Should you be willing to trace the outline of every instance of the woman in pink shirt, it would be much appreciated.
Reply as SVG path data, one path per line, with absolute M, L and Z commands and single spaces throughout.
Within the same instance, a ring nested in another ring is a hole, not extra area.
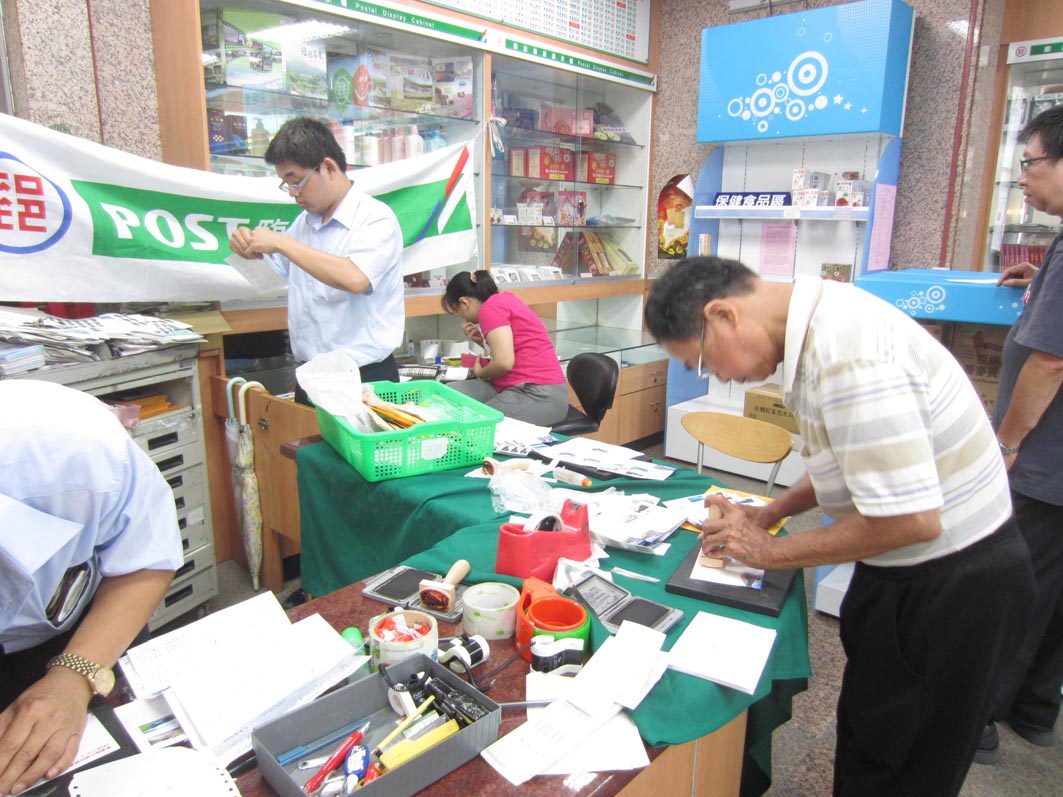
M 500 292 L 489 272 L 481 270 L 474 273 L 462 272 L 450 279 L 442 299 L 443 310 L 463 318 L 463 331 L 471 341 L 488 349 L 490 360 L 479 359 L 471 370 L 477 378 L 448 384 L 461 392 L 501 411 L 506 416 L 538 425 L 549 426 L 562 420 L 568 412 L 568 393 L 567 384 L 552 343 L 542 322 L 522 300 L 507 292 Z

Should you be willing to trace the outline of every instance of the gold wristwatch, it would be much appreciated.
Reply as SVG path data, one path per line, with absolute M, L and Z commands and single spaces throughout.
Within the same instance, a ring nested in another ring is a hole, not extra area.
M 60 666 L 70 669 L 86 677 L 94 694 L 104 697 L 109 695 L 115 684 L 115 677 L 113 671 L 109 668 L 86 659 L 76 654 L 64 653 L 54 657 L 48 662 L 47 667 Z

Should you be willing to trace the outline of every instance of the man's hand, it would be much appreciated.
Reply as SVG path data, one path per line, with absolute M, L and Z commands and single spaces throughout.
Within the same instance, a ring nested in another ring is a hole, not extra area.
M 0 795 L 22 792 L 42 777 L 54 777 L 69 767 L 75 758 L 86 723 L 87 707 L 92 694 L 87 678 L 65 667 L 53 667 L 40 679 L 19 696 L 0 716 Z
M 279 252 L 284 243 L 289 240 L 285 235 L 264 227 L 249 228 L 245 227 L 238 227 L 230 237 L 229 244 L 232 251 L 239 256 L 249 259 L 260 259 L 263 254 L 273 254 Z
M 1000 286 L 1025 288 L 1029 285 L 1038 268 L 1027 261 L 1007 267 L 1001 274 L 996 284 Z
M 721 516 L 717 519 L 711 517 L 703 523 L 700 537 L 703 554 L 716 558 L 729 557 L 747 566 L 762 569 L 770 567 L 768 550 L 773 540 L 772 536 L 754 520 L 765 507 L 748 507 L 733 505 L 725 496 L 709 494 L 705 500 L 705 506 L 718 509 Z

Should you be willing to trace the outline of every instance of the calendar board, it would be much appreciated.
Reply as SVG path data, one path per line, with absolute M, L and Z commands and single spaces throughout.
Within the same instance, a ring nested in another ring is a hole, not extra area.
M 521 29 L 643 64 L 648 63 L 650 31 L 651 0 L 581 0 L 575 3 L 568 0 L 425 0 L 432 4 L 504 24 L 509 27 Z

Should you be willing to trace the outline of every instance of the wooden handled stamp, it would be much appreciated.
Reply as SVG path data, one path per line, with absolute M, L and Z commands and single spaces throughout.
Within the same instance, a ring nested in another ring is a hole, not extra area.
M 725 562 L 723 558 L 719 558 L 702 554 L 698 557 L 697 564 L 703 567 L 716 568 L 722 568 Z M 722 512 L 717 506 L 709 506 L 707 515 L 708 519 L 718 519 L 722 518 Z
M 468 560 L 460 559 L 455 562 L 441 582 L 425 579 L 420 582 L 419 589 L 420 604 L 425 608 L 434 611 L 447 612 L 453 607 L 455 596 L 455 588 L 468 574 L 470 567 Z

